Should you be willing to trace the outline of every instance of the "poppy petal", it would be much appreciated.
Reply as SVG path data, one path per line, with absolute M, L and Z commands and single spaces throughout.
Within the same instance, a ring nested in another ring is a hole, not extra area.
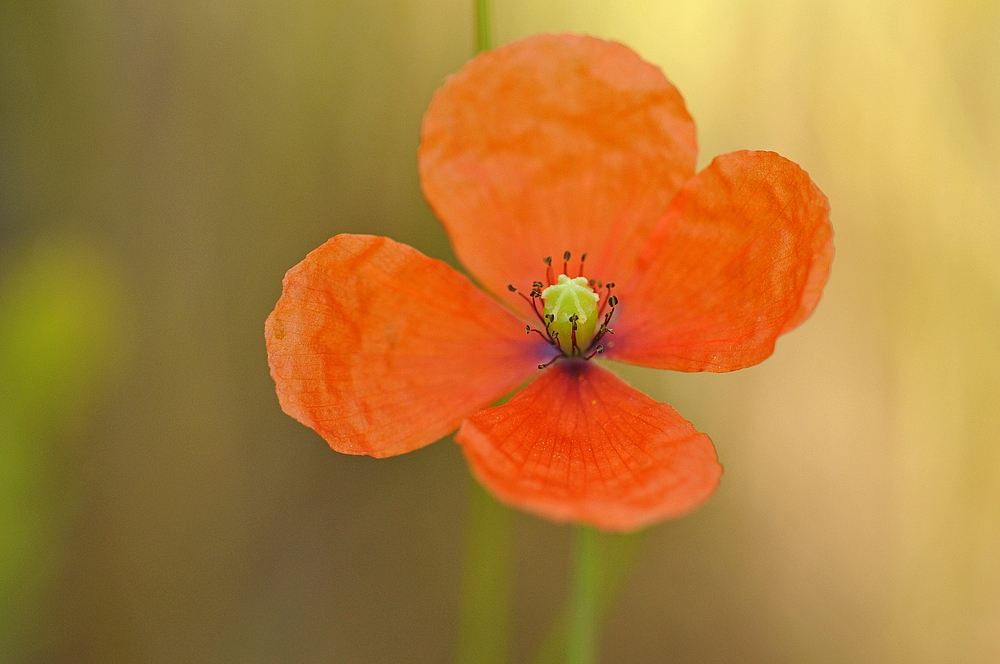
M 427 257 L 411 247 L 383 237 L 344 234 L 332 238 L 285 274 L 282 296 L 265 324 L 268 358 L 282 410 L 318 432 L 338 452 L 384 457 L 404 453 L 433 442 L 457 428 L 463 418 L 505 395 L 531 376 L 554 351 L 548 344 L 525 335 L 524 323 L 445 263 Z
M 554 364 L 506 404 L 478 412 L 466 420 L 456 436 L 477 478 L 503 501 L 552 520 L 585 522 L 607 530 L 630 530 L 663 519 L 681 516 L 704 502 L 715 491 L 722 473 L 712 442 L 666 404 L 656 402 L 592 362 L 566 361 Z
M 772 354 L 777 337 L 807 319 L 817 304 L 828 277 L 834 252 L 828 201 L 802 168 L 775 153 L 742 151 L 719 156 L 681 190 L 643 249 L 635 279 L 619 291 L 620 303 L 612 340 L 606 342 L 607 358 L 640 365 L 684 371 L 730 371 L 754 365 Z
M 621 44 L 582 36 L 565 34 L 533 36 L 475 57 L 437 91 L 423 119 L 418 169 L 424 194 L 448 233 L 457 256 L 481 284 L 521 311 L 524 303 L 506 290 L 509 283 L 526 290 L 545 273 L 544 257 L 554 256 L 560 272 L 563 251 L 572 251 L 569 271 L 577 277 L 578 257 L 587 252 L 586 276 L 621 283 L 631 274 L 642 243 L 681 186 L 694 172 L 697 151 L 694 125 L 679 93 L 658 69 Z

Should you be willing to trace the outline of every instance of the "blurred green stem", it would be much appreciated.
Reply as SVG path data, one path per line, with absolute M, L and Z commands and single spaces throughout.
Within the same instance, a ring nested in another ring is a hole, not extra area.
M 608 534 L 592 531 L 585 536 L 591 537 L 597 554 L 592 551 L 588 554 L 592 560 L 596 560 L 597 568 L 593 576 L 593 605 L 591 638 L 593 646 L 593 658 L 596 658 L 598 628 L 613 604 L 638 552 L 645 538 L 645 531 L 627 534 Z M 571 622 L 576 620 L 579 595 L 575 581 L 581 576 L 579 564 L 585 557 L 578 552 L 575 557 L 571 594 L 557 617 L 552 623 L 547 634 L 532 660 L 532 664 L 562 664 L 566 661 L 569 648 L 578 648 L 569 644 L 574 637 L 571 633 Z M 578 550 L 581 543 L 578 536 Z
M 601 572 L 601 551 L 599 545 L 599 533 L 589 526 L 577 526 L 575 534 L 575 552 L 573 566 L 567 645 L 567 664 L 594 664 L 596 651 L 596 635 L 598 582 Z
M 494 49 L 494 39 L 492 25 L 492 12 L 489 0 L 475 0 L 476 52 L 481 52 Z
M 510 601 L 512 511 L 500 504 L 482 488 L 474 478 L 470 483 L 461 603 L 455 659 L 456 664 L 505 664 L 507 657 L 507 642 Z M 474 7 L 475 17 L 476 53 L 490 50 L 493 46 L 491 6 L 489 0 L 475 0 Z
M 462 586 L 462 594 L 455 662 L 459 664 L 504 664 L 507 660 L 507 639 L 510 609 L 511 549 L 512 531 L 512 511 L 499 503 L 472 478 L 469 489 L 469 507 Z

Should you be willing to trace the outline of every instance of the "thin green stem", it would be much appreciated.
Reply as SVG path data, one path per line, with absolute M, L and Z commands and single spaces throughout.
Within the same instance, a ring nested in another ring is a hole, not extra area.
M 491 50 L 495 45 L 492 23 L 492 10 L 490 0 L 475 0 L 476 52 L 481 52 Z
M 473 479 L 470 483 L 461 602 L 454 664 L 506 664 L 507 659 L 510 601 L 512 514 L 510 509 L 500 504 Z M 493 49 L 492 21 L 490 0 L 474 0 L 476 52 Z
M 612 607 L 625 581 L 645 538 L 645 530 L 636 533 L 624 534 L 598 534 L 598 552 L 599 568 L 597 576 L 596 617 L 596 625 L 601 625 L 605 617 Z M 570 595 L 559 613 L 550 626 L 548 632 L 531 660 L 531 664 L 565 664 L 567 651 L 568 635 L 568 627 L 573 609 L 574 597 Z
M 601 553 L 599 543 L 599 533 L 593 528 L 586 526 L 578 526 L 576 530 L 576 541 L 571 593 L 567 645 L 567 664 L 594 664 L 596 657 L 598 588 L 601 570 Z
M 455 658 L 455 664 L 505 664 L 507 660 L 511 586 L 511 569 L 512 511 L 492 498 L 475 480 L 470 479 L 469 506 L 462 587 L 462 593 Z

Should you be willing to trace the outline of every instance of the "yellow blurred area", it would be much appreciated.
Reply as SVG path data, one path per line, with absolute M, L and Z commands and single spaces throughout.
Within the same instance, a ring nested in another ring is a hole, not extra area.
M 468 472 L 456 446 L 449 441 L 388 461 L 341 456 L 279 410 L 267 368 L 261 327 L 279 294 L 283 272 L 339 231 L 384 234 L 450 261 L 447 240 L 420 196 L 415 156 L 421 115 L 435 88 L 473 53 L 472 2 L 445 0 L 139 2 L 7 0 L 0 5 L 0 448 L 0 649 L 0 662 L 426 662 L 447 660 L 455 638 Z M 1000 4 L 989 0 L 815 0 L 811 1 L 495 0 L 496 34 L 501 43 L 541 31 L 577 31 L 620 40 L 660 66 L 683 93 L 698 126 L 702 167 L 716 154 L 744 148 L 774 150 L 801 164 L 831 199 L 837 253 L 829 285 L 813 319 L 780 341 L 771 360 L 727 375 L 684 375 L 620 368 L 632 383 L 671 405 L 714 439 L 727 472 L 717 496 L 693 516 L 652 528 L 605 626 L 600 652 L 607 662 L 1000 662 L 1000 67 Z M 566 594 L 569 528 L 515 517 L 513 661 L 530 661 Z

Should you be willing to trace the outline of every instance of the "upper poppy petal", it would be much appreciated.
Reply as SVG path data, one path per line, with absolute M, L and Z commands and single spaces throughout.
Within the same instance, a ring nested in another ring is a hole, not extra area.
M 565 34 L 534 36 L 476 56 L 438 90 L 424 116 L 419 153 L 419 167 L 423 192 L 447 231 L 458 258 L 482 284 L 519 309 L 524 304 L 505 289 L 511 283 L 527 290 L 544 272 L 543 258 L 571 251 L 575 258 L 587 252 L 587 276 L 623 282 L 631 273 L 642 242 L 665 211 L 675 193 L 694 172 L 697 151 L 694 126 L 681 97 L 660 71 L 623 45 L 588 37 Z
M 643 248 L 635 278 L 621 290 L 614 338 L 605 343 L 609 359 L 655 367 L 686 371 L 731 371 L 756 364 L 772 354 L 777 337 L 805 320 L 815 308 L 828 277 L 834 252 L 828 201 L 802 168 L 775 153 L 742 151 L 719 156 L 681 190 Z
M 456 429 L 463 418 L 513 390 L 537 370 L 537 364 L 553 354 L 550 346 L 525 335 L 523 323 L 446 264 L 387 238 L 361 235 L 338 235 L 317 249 L 285 274 L 282 296 L 264 325 L 269 363 L 283 411 L 317 431 L 336 451 L 381 457 L 405 453 L 434 441 Z
M 554 364 L 506 404 L 480 411 L 465 421 L 456 437 L 478 479 L 505 502 L 551 519 L 587 522 L 603 529 L 631 530 L 661 519 L 679 517 L 702 503 L 713 493 L 723 472 L 710 439 L 684 420 L 669 405 L 656 402 L 592 362 L 566 361 Z

